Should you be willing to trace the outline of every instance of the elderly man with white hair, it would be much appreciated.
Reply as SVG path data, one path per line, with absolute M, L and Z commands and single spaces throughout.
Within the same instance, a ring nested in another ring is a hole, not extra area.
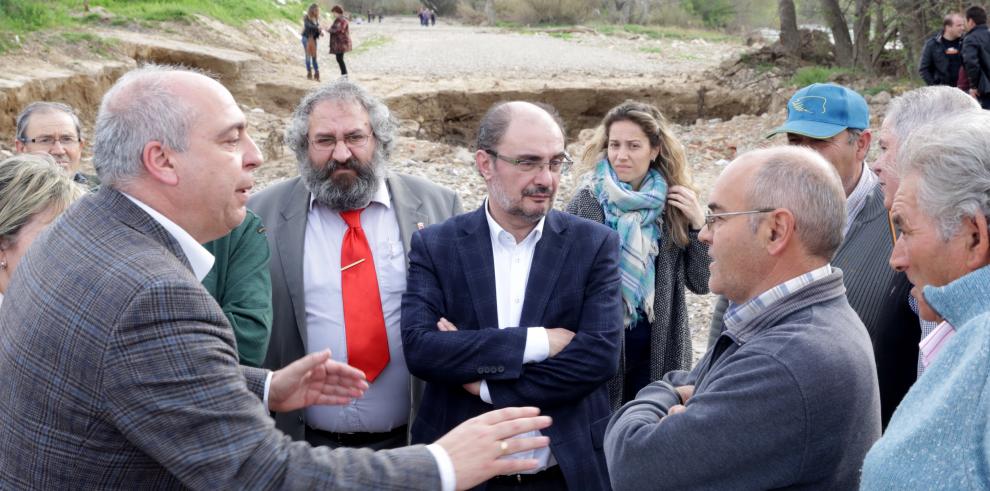
M 898 404 L 924 369 L 924 359 L 919 353 L 918 343 L 934 330 L 935 323 L 919 319 L 917 304 L 910 295 L 911 283 L 902 271 L 892 277 L 886 289 L 887 295 L 883 300 L 877 327 L 872 334 L 880 391 L 882 424 L 886 426 Z M 942 128 L 952 128 L 953 124 L 950 118 L 969 109 L 980 109 L 976 100 L 956 88 L 947 86 L 930 86 L 909 91 L 893 99 L 879 130 L 880 155 L 871 165 L 884 192 L 884 205 L 889 211 L 900 183 L 896 166 L 899 146 L 907 139 L 910 132 L 927 123 L 943 118 Z
M 933 340 L 923 348 L 930 364 L 899 405 L 883 438 L 870 450 L 863 467 L 862 489 L 985 489 L 990 481 L 987 415 L 990 408 L 990 324 L 990 240 L 987 217 L 990 209 L 990 114 L 973 110 L 953 119 L 951 133 L 936 122 L 918 128 L 898 151 L 902 179 L 892 205 L 893 217 L 902 232 L 890 259 L 891 266 L 907 274 L 924 319 L 941 322 Z

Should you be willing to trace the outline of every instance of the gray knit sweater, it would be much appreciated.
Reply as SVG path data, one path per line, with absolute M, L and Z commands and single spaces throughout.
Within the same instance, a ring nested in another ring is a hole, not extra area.
M 888 286 L 896 272 L 888 265 L 893 246 L 893 238 L 888 219 L 887 212 L 883 205 L 883 193 L 878 184 L 867 197 L 863 209 L 859 212 L 831 262 L 833 266 L 842 270 L 847 300 L 871 334 L 877 331 L 884 300 Z M 724 297 L 720 297 L 713 312 L 709 338 L 709 347 L 713 346 L 715 340 L 724 328 L 722 318 L 728 303 Z
M 767 307 L 736 332 L 726 332 L 691 372 L 672 372 L 643 389 L 637 397 L 614 414 L 605 433 L 604 446 L 611 483 L 615 491 L 661 489 L 755 490 L 762 489 L 856 490 L 863 458 L 880 434 L 879 401 L 872 349 L 867 333 L 845 298 L 841 272 L 831 273 Z M 672 406 L 681 402 L 675 387 L 693 384 L 694 392 L 682 414 L 667 416 Z
M 708 246 L 698 240 L 697 231 L 690 231 L 690 241 L 686 248 L 680 249 L 672 242 L 669 224 L 664 223 L 659 243 L 659 253 L 656 259 L 654 318 L 651 328 L 650 373 L 652 380 L 658 380 L 668 371 L 690 369 L 693 353 L 685 297 L 685 287 L 697 294 L 708 294 L 709 264 Z M 577 191 L 566 208 L 566 212 L 604 224 L 605 219 L 602 207 L 589 188 L 583 187 Z M 621 404 L 625 363 L 625 345 L 623 341 L 618 374 L 608 383 L 610 399 L 614 408 L 618 408 Z

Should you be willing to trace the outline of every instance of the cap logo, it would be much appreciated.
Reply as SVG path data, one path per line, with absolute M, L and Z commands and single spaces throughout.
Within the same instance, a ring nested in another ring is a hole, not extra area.
M 817 113 L 822 114 L 826 114 L 826 98 L 821 96 L 805 96 L 794 99 L 791 103 L 793 109 L 798 112 L 813 114 Z

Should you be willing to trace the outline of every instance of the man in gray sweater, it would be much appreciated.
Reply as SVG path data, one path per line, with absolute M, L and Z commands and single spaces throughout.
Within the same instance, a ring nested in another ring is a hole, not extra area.
M 846 200 L 838 173 L 817 153 L 801 147 L 778 147 L 746 153 L 728 166 L 716 182 L 700 239 L 710 245 L 712 260 L 709 287 L 729 300 L 724 331 L 692 372 L 676 371 L 649 385 L 612 417 L 605 436 L 605 452 L 612 485 L 616 489 L 774 489 L 779 488 L 856 489 L 863 457 L 880 434 L 879 399 L 872 347 L 866 329 L 846 299 L 842 272 L 828 263 L 842 240 Z

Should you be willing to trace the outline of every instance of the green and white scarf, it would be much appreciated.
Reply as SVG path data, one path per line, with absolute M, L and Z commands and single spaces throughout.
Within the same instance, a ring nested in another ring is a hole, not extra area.
M 658 254 L 662 215 L 666 200 L 668 186 L 661 173 L 651 167 L 641 184 L 639 191 L 634 191 L 630 184 L 620 181 L 607 159 L 602 159 L 595 167 L 591 190 L 601 204 L 605 217 L 605 223 L 619 234 L 621 250 L 620 259 L 621 286 L 624 308 L 624 324 L 626 328 L 633 328 L 639 321 L 639 310 L 643 311 L 651 323 L 654 315 L 653 309 L 655 290 L 655 259 Z

